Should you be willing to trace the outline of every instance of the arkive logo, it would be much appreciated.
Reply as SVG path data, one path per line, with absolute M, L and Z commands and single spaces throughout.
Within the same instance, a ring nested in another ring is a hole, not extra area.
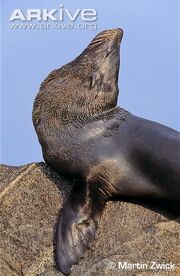
M 11 15 L 10 16 L 9 21 L 14 21 L 18 20 L 23 21 L 29 21 L 33 20 L 42 21 L 50 21 L 48 20 L 54 21 L 58 21 L 62 22 L 67 19 L 73 22 L 78 19 L 88 22 L 92 22 L 97 20 L 97 11 L 94 9 L 79 9 L 79 8 L 74 11 L 72 11 L 69 9 L 65 8 L 63 4 L 60 4 L 59 9 L 49 9 L 51 10 L 45 9 L 27 9 L 25 12 L 20 9 L 14 9 Z

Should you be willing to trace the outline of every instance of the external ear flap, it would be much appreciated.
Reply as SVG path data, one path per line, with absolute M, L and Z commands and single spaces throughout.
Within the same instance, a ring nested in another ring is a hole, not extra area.
M 83 86 L 89 89 L 93 88 L 95 84 L 96 81 L 95 74 L 94 72 L 92 75 L 90 75 L 88 79 L 87 79 L 83 82 Z
M 93 74 L 91 76 L 91 80 L 90 87 L 93 88 L 98 81 L 99 77 L 99 76 L 98 72 L 93 72 Z

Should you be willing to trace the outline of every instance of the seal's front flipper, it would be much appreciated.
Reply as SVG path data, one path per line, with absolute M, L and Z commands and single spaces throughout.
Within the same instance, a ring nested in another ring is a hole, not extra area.
M 93 210 L 95 205 L 92 198 L 91 193 L 85 183 L 75 183 L 70 194 L 65 203 L 60 215 L 57 232 L 57 243 L 56 247 L 57 253 L 57 262 L 60 269 L 64 274 L 69 274 L 71 271 L 71 266 L 77 263 L 83 256 L 92 241 L 94 240 L 101 212 L 99 206 L 97 210 Z

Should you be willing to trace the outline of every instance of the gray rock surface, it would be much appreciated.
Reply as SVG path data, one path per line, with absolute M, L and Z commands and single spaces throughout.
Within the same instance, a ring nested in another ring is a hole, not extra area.
M 19 167 L 15 167 L 0 165 L 0 203 L 1 221 L 0 232 L 1 236 L 0 245 L 0 275 L 5 276 L 27 275 L 26 276 L 34 275 L 49 276 L 62 275 L 57 269 L 55 262 L 54 249 L 54 238 L 58 214 L 64 199 L 67 195 L 70 189 L 70 184 L 61 178 L 44 163 L 34 163 Z M 102 217 L 97 237 L 91 248 L 86 253 L 84 257 L 72 270 L 72 276 L 77 276 L 81 275 L 92 276 L 98 275 L 102 276 L 121 275 L 135 275 L 139 276 L 154 275 L 180 275 L 180 226 L 177 219 L 168 218 L 168 216 L 136 204 L 123 202 L 111 202 L 107 203 L 105 210 Z M 170 270 L 166 269 L 150 269 L 150 263 L 154 261 L 158 264 L 172 262 L 175 266 Z M 140 269 L 123 269 L 124 262 L 134 264 L 139 263 Z M 145 264 L 143 269 L 141 264 Z

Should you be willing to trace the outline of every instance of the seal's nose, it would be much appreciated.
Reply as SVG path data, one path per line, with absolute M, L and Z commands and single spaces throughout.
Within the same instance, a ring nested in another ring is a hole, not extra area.
M 111 29 L 106 31 L 109 32 L 111 35 L 111 32 L 113 36 L 114 34 L 116 37 L 116 35 L 120 37 L 124 36 L 123 35 L 123 30 L 121 28 L 117 28 L 115 29 Z
M 114 32 L 115 30 L 117 37 L 118 35 L 121 40 L 123 36 L 123 30 L 120 28 L 115 29 L 114 28 Z

